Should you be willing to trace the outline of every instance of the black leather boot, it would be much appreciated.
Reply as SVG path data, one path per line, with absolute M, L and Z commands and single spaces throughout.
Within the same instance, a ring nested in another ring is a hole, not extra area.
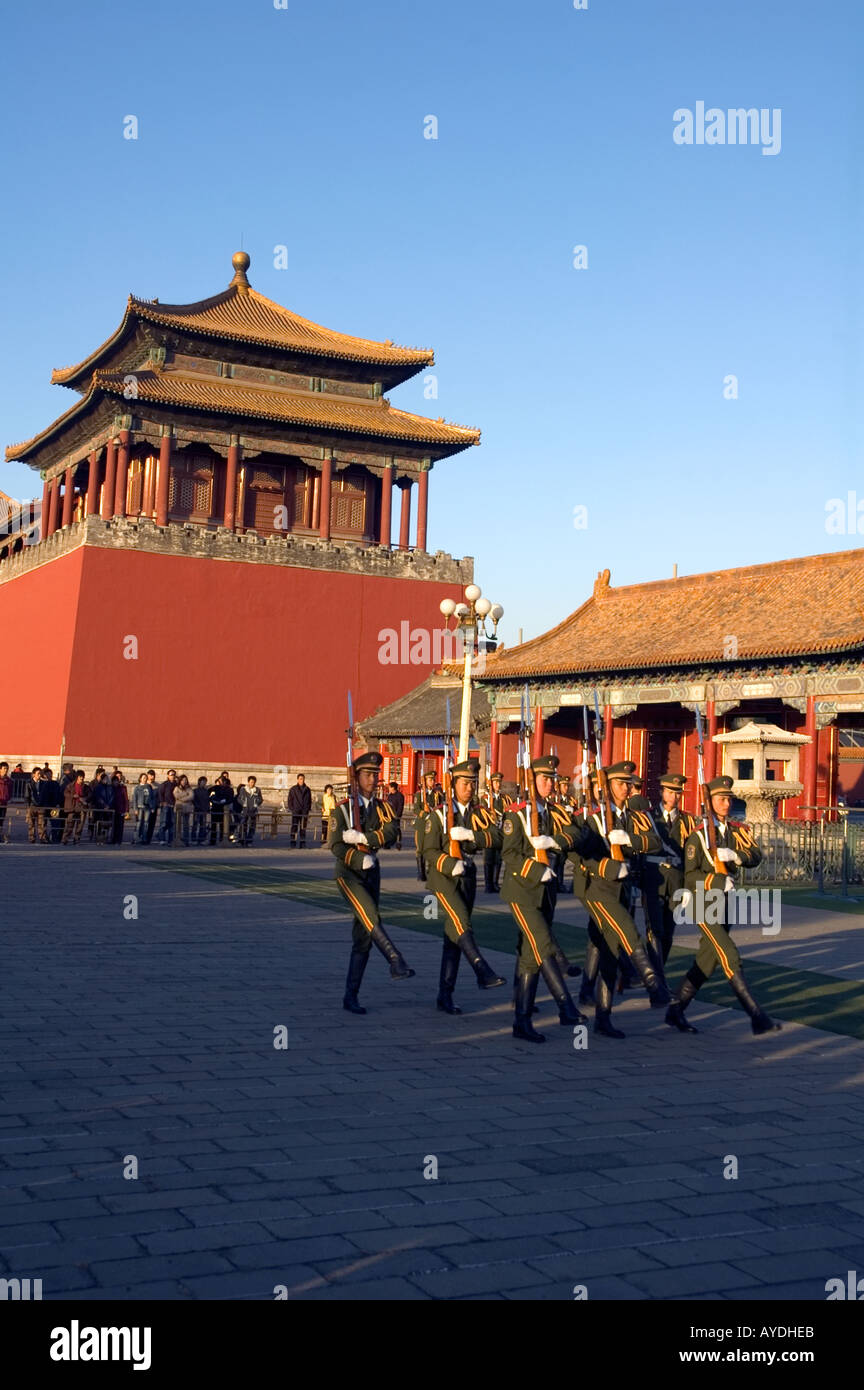
M 514 969 L 513 986 L 513 995 L 514 1009 L 516 1004 L 518 990 L 519 972 L 519 946 L 517 942 L 517 949 Z M 541 1012 L 536 1002 L 534 1002 L 531 1009 L 532 1014 Z
M 489 989 L 504 985 L 506 981 L 495 973 L 482 956 L 471 931 L 464 931 L 459 938 L 459 946 L 469 964 L 474 971 L 477 979 L 478 989 Z
M 563 1025 L 584 1023 L 588 1021 L 586 1016 L 579 1012 L 574 1003 L 565 983 L 556 960 L 554 957 L 548 957 L 542 962 L 540 970 L 559 1011 L 559 1023 Z
M 344 1009 L 355 1014 L 364 1015 L 368 1011 L 358 1003 L 358 993 L 369 956 L 369 951 L 361 952 L 355 946 L 351 952 L 343 1002 Z
M 640 940 L 629 956 L 629 961 L 648 993 L 650 1002 L 652 1008 L 666 1007 L 670 1005 L 671 999 L 662 969 L 658 973 L 650 962 L 644 946 Z
M 408 967 L 403 957 L 382 927 L 378 924 L 371 933 L 372 943 L 382 952 L 390 967 L 391 977 L 395 979 L 406 979 L 414 976 L 415 972 Z
M 595 1034 L 617 1039 L 623 1039 L 626 1035 L 621 1031 L 613 1026 L 611 1020 L 611 1012 L 613 995 L 612 990 L 603 977 L 599 976 L 596 983 L 596 1001 L 594 1029 Z
M 782 1026 L 779 1022 L 771 1019 L 759 1005 L 755 1002 L 750 994 L 740 969 L 732 975 L 729 981 L 730 986 L 741 1004 L 750 1017 L 753 1034 L 762 1034 L 774 1031 L 780 1031 Z
M 516 982 L 515 1011 L 512 1031 L 515 1038 L 541 1044 L 546 1041 L 545 1036 L 534 1029 L 531 1020 L 538 980 L 538 974 L 518 973 Z
M 704 978 L 695 981 L 691 978 L 692 970 L 685 977 L 677 993 L 673 998 L 665 1017 L 665 1022 L 684 1033 L 698 1033 L 697 1029 L 685 1019 L 684 1012 L 687 1006 L 695 996 Z M 696 973 L 701 975 L 701 971 Z
M 439 982 L 439 991 L 436 1004 L 438 1010 L 451 1014 L 461 1014 L 462 1010 L 453 1003 L 453 990 L 456 982 L 461 956 L 460 949 L 445 937 L 443 945 Z
M 558 945 L 554 953 L 554 958 L 562 975 L 565 975 L 571 978 L 576 978 L 582 974 L 582 969 L 577 965 L 571 963 Z
M 421 882 L 426 882 L 426 877 L 424 856 L 418 854 L 416 857 L 417 869 L 417 880 Z
M 578 1000 L 579 1004 L 592 1004 L 595 999 L 595 984 L 598 974 L 600 958 L 600 950 L 590 938 L 587 947 Z

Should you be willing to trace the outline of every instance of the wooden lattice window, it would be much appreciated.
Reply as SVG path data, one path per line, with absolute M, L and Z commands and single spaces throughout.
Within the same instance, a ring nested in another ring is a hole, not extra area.
M 212 512 L 214 473 L 212 460 L 205 456 L 194 456 L 187 458 L 180 458 L 172 464 L 169 491 L 169 513 L 173 518 L 205 522 L 209 520 Z
M 350 470 L 339 475 L 333 480 L 331 498 L 331 531 L 360 537 L 366 533 L 367 498 L 365 477 L 358 471 Z

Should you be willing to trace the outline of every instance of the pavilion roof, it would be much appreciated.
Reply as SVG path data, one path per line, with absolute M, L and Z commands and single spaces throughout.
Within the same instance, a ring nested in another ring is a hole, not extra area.
M 358 732 L 368 739 L 423 737 L 440 737 L 443 741 L 447 726 L 447 701 L 449 697 L 451 711 L 451 734 L 458 741 L 459 721 L 461 705 L 461 677 L 444 678 L 439 674 L 433 674 L 414 689 L 358 724 Z M 478 725 L 488 725 L 490 718 L 490 707 L 486 692 L 473 686 L 470 731 L 476 732 Z
M 245 274 L 250 258 L 240 252 L 234 257 L 235 275 L 227 289 L 207 299 L 188 304 L 162 304 L 130 295 L 122 324 L 101 346 L 76 365 L 53 370 L 52 383 L 80 386 L 120 342 L 135 319 L 231 343 L 255 345 L 301 355 L 388 368 L 397 370 L 400 381 L 434 362 L 432 349 L 406 347 L 336 332 L 304 318 L 255 291 L 249 284 Z
M 99 395 L 112 396 L 128 403 L 130 377 L 135 379 L 135 400 L 169 407 L 201 410 L 231 417 L 266 420 L 300 428 L 325 429 L 355 435 L 375 437 L 428 446 L 439 457 L 479 443 L 480 431 L 394 409 L 386 399 L 343 398 L 319 392 L 299 392 L 271 385 L 152 367 L 131 373 L 94 370 L 87 394 L 50 426 L 29 441 L 6 448 L 6 459 L 22 459 L 46 442 L 52 434 L 69 423 L 72 416 L 85 412 Z
M 713 665 L 754 658 L 827 654 L 864 646 L 864 547 L 758 565 L 612 588 L 608 569 L 598 576 L 592 596 L 560 624 L 529 642 L 488 655 L 483 681 L 509 680 L 525 676 L 663 668 L 699 664 Z

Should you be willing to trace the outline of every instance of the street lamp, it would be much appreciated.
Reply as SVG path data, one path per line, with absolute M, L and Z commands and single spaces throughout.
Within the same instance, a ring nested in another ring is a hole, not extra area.
M 464 646 L 464 660 L 462 684 L 462 699 L 458 759 L 461 763 L 467 758 L 468 752 L 471 699 L 471 667 L 476 651 L 494 650 L 497 644 L 497 628 L 504 611 L 502 606 L 484 597 L 479 586 L 472 584 L 464 589 L 465 602 L 457 602 L 450 598 L 440 601 L 440 611 L 448 621 L 452 616 L 456 621 L 456 628 L 462 635 Z M 492 625 L 491 635 L 486 629 L 487 619 Z

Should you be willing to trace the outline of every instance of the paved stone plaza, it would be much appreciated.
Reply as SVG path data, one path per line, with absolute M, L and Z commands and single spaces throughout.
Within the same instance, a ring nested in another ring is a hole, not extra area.
M 540 987 L 544 1048 L 512 1040 L 509 989 L 480 994 L 464 965 L 456 994 L 464 1015 L 452 1019 L 434 1010 L 440 949 L 436 923 L 425 919 L 411 852 L 386 856 L 385 887 L 397 890 L 386 922 L 418 976 L 397 985 L 375 952 L 362 991 L 365 1019 L 341 1011 L 350 928 L 330 882 L 332 859 L 322 851 L 47 848 L 11 844 L 0 852 L 3 957 L 0 1274 L 42 1279 L 44 1299 L 271 1299 L 280 1285 L 291 1299 L 571 1299 L 580 1284 L 590 1299 L 825 1299 L 825 1280 L 864 1270 L 864 985 L 864 915 L 789 907 L 777 937 L 739 930 L 752 987 L 785 1020 L 782 1035 L 756 1040 L 742 1011 L 701 1001 L 689 1010 L 700 1035 L 681 1036 L 630 993 L 615 1011 L 627 1041 L 594 1039 L 578 1050 Z M 513 957 L 487 946 L 512 943 L 509 913 L 481 897 L 477 936 L 493 964 L 509 978 Z M 570 897 L 560 908 L 568 948 L 580 945 L 582 912 Z M 669 975 L 676 982 L 690 957 L 682 951 Z M 712 982 L 705 999 L 728 997 Z M 288 1045 L 273 1047 L 281 1025 Z

